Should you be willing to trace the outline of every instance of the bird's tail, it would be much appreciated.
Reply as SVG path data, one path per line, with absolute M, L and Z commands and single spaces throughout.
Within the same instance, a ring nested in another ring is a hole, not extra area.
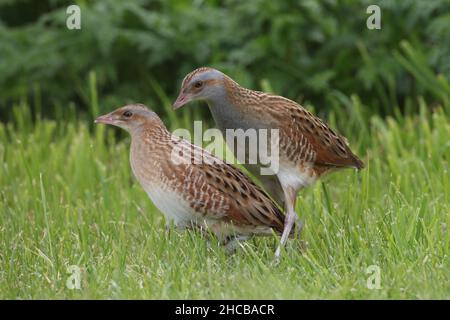
M 364 162 L 355 155 L 353 153 L 353 160 L 352 158 L 354 166 L 354 167 L 359 170 L 363 169 L 365 166 Z

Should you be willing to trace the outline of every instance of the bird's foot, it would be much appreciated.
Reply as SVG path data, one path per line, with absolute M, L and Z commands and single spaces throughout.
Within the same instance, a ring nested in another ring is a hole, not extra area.
M 169 240 L 171 232 L 170 228 L 171 230 L 170 222 L 168 222 L 167 224 L 166 222 L 165 229 L 165 237 L 168 241 Z
M 274 260 L 273 258 L 272 264 L 275 266 L 279 264 L 280 263 L 281 249 L 281 245 L 279 245 L 276 250 L 274 256 Z
M 309 243 L 305 240 L 300 240 L 298 244 L 298 247 L 301 253 L 302 253 L 306 252 L 309 247 Z
M 299 238 L 301 235 L 304 227 L 304 223 L 296 216 L 295 220 L 294 229 L 294 236 L 295 238 Z
M 232 254 L 236 253 L 237 249 L 238 246 L 241 245 L 241 242 L 246 241 L 248 238 L 248 236 L 238 235 L 240 236 L 234 236 L 228 237 L 226 243 L 224 243 L 224 245 L 227 251 L 227 253 L 231 255 Z

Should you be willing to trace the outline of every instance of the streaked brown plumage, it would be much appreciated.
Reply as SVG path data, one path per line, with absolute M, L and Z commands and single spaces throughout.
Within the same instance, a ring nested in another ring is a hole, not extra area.
M 143 105 L 137 104 L 123 107 L 98 118 L 95 122 L 115 125 L 127 130 L 131 135 L 130 163 L 135 176 L 156 206 L 165 215 L 167 220 L 174 220 L 174 225 L 181 229 L 193 227 L 208 228 L 224 242 L 237 237 L 241 239 L 253 235 L 269 235 L 274 231 L 281 234 L 284 224 L 284 215 L 271 199 L 257 186 L 253 183 L 238 169 L 226 163 L 187 141 L 174 136 L 168 131 L 158 116 Z
M 345 138 L 334 131 L 320 119 L 295 102 L 283 97 L 243 88 L 228 76 L 217 70 L 203 67 L 195 70 L 186 76 L 182 83 L 180 93 L 173 107 L 178 108 L 193 100 L 203 100 L 207 102 L 217 126 L 225 134 L 226 129 L 279 129 L 279 170 L 272 175 L 262 175 L 258 172 L 263 163 L 245 166 L 258 177 L 271 196 L 280 204 L 285 205 L 286 213 L 285 227 L 281 240 L 281 246 L 285 242 L 297 217 L 294 210 L 297 192 L 302 188 L 311 184 L 324 174 L 334 169 L 353 167 L 359 169 L 363 168 L 364 164 L 357 156 L 352 153 Z M 280 246 L 275 254 L 278 258 L 280 251 Z

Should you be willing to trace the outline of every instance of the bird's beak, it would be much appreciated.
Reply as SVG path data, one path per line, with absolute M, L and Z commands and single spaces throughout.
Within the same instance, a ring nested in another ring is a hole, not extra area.
M 112 124 L 114 124 L 114 120 L 111 114 L 105 114 L 107 115 L 103 115 L 95 119 L 94 123 Z
M 174 103 L 173 105 L 173 109 L 175 110 L 183 106 L 191 101 L 192 99 L 190 95 L 187 95 L 181 92 L 180 93 L 178 97 Z

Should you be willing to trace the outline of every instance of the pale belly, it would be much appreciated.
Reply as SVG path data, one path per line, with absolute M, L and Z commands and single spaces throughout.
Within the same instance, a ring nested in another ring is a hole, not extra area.
M 306 187 L 314 183 L 318 179 L 312 168 L 307 166 L 303 167 L 300 167 L 284 163 L 282 163 L 277 174 L 278 179 L 283 187 L 290 187 L 294 190 L 298 190 L 304 187 Z
M 253 234 L 268 235 L 272 233 L 272 229 L 264 226 L 248 228 L 244 226 L 239 227 L 232 224 L 226 223 L 220 220 L 204 218 L 200 213 L 196 213 L 182 197 L 178 193 L 159 187 L 141 184 L 149 197 L 154 204 L 163 214 L 168 221 L 173 221 L 175 226 L 179 229 L 184 229 L 187 227 L 195 226 L 207 229 L 213 233 L 220 239 L 225 239 L 227 236 L 236 234 L 241 235 L 249 235 Z
M 184 199 L 177 193 L 173 191 L 160 187 L 153 185 L 146 185 L 141 183 L 142 186 L 151 200 L 158 209 L 158 210 L 162 212 L 166 219 L 174 222 L 174 225 L 180 228 L 184 228 L 192 222 L 195 222 L 198 216 Z

